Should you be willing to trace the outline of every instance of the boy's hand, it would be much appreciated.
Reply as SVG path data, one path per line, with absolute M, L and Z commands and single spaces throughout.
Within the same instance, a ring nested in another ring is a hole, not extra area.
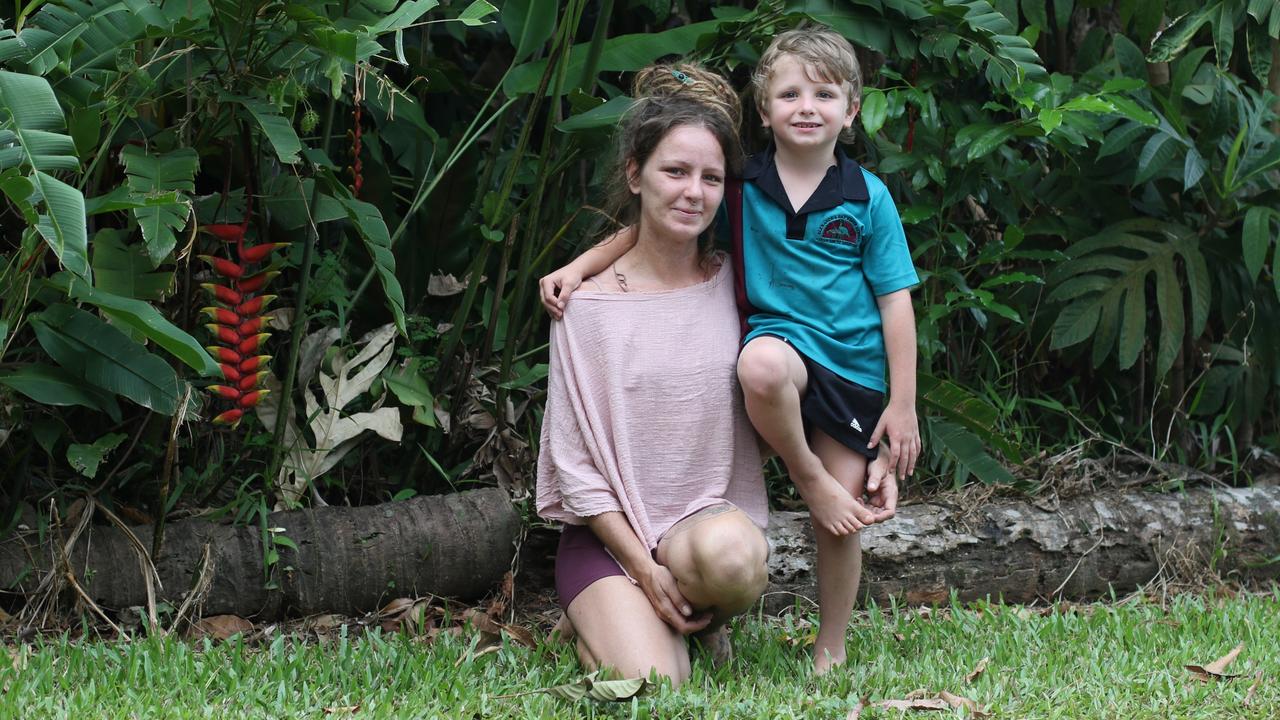
M 557 320 L 562 319 L 565 306 L 570 296 L 582 283 L 584 277 L 570 266 L 566 266 L 543 277 L 539 280 L 540 298 L 544 307 L 551 317 Z
M 882 414 L 868 444 L 869 449 L 877 447 L 882 437 L 887 435 L 889 446 L 889 469 L 899 477 L 907 477 L 913 474 L 916 462 L 920 453 L 921 445 L 915 408 L 912 403 L 896 403 L 892 401 Z
M 868 467 L 866 487 L 866 493 L 869 499 L 868 506 L 875 515 L 875 522 L 879 523 L 891 519 L 896 513 L 896 506 L 898 498 L 898 490 L 896 478 L 882 452 Z

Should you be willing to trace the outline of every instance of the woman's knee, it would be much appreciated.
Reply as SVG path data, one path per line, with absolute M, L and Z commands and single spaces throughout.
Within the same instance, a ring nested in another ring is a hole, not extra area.
M 693 534 L 690 538 L 690 548 L 691 558 L 699 576 L 708 590 L 738 597 L 757 596 L 762 593 L 767 583 L 767 542 L 760 531 L 748 522 L 737 522 L 731 527 L 707 527 L 706 531 Z
M 740 353 L 737 365 L 737 374 L 744 391 L 754 394 L 770 394 L 778 391 L 791 382 L 789 360 L 785 344 L 773 338 L 759 338 L 749 343 Z

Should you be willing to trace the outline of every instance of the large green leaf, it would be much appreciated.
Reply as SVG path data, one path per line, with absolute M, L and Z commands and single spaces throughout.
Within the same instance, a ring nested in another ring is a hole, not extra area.
M 551 38 L 559 12 L 557 3 L 550 0 L 507 0 L 502 7 L 500 19 L 515 49 L 515 56 L 512 62 L 523 62 L 536 52 Z
M 956 463 L 984 483 L 991 484 L 1012 484 L 1014 479 L 1010 472 L 986 452 L 980 439 L 974 434 L 963 427 L 946 420 L 932 419 L 927 421 L 931 440 L 944 450 Z
M 118 404 L 113 396 L 60 368 L 39 364 L 21 366 L 13 371 L 0 375 L 0 384 L 8 386 L 39 403 L 56 406 L 81 406 L 107 413 L 116 423 L 121 420 L 121 412 Z
M 1000 432 L 998 426 L 999 411 L 993 406 L 955 383 L 921 372 L 917 376 L 917 387 L 921 408 L 928 413 L 940 415 L 975 434 L 980 440 L 999 450 L 1002 455 L 1012 462 L 1021 462 L 1021 454 Z
M 622 35 L 611 39 L 605 43 L 598 66 L 598 70 L 623 72 L 637 70 L 665 56 L 687 54 L 695 48 L 699 39 L 716 31 L 722 21 L 712 20 L 681 26 L 657 33 L 642 33 Z M 532 93 L 536 90 L 546 67 L 546 59 L 514 67 L 508 75 L 503 87 L 509 96 Z M 567 78 L 581 78 L 588 53 L 588 42 L 573 46 L 569 54 L 566 73 Z
M 37 229 L 64 267 L 87 279 L 91 277 L 87 254 L 87 234 L 83 196 L 80 191 L 49 174 L 54 171 L 78 169 L 74 144 L 70 136 L 58 132 L 66 127 L 62 110 L 48 82 L 43 78 L 0 70 L 0 170 L 16 167 L 29 169 L 28 182 L 33 186 L 29 205 L 45 210 L 38 218 Z
M 149 202 L 132 210 L 139 223 L 153 268 L 159 265 L 176 246 L 176 233 L 184 228 L 191 214 L 191 202 L 183 193 L 194 193 L 194 176 L 199 164 L 199 157 L 192 148 L 183 148 L 161 155 L 149 155 L 140 147 L 129 145 L 124 148 L 121 155 L 125 165 L 128 185 L 134 200 L 159 200 L 155 203 Z
M 626 95 L 619 95 L 589 110 L 573 116 L 557 125 L 557 129 L 564 132 L 572 132 L 603 127 L 615 127 L 623 116 L 633 105 L 634 100 Z
M 182 384 L 171 367 L 122 332 L 89 313 L 69 305 L 58 304 L 30 316 L 31 324 L 41 345 L 49 355 L 70 373 L 83 378 L 106 391 L 122 395 L 157 412 L 170 415 L 176 410 Z
M 142 300 L 123 297 L 83 284 L 63 274 L 49 281 L 52 285 L 67 293 L 73 298 L 97 306 L 112 320 L 128 327 L 149 339 L 178 359 L 206 377 L 220 376 L 220 370 L 208 353 L 197 340 L 170 322 L 152 305 Z
M 1253 206 L 1246 212 L 1243 224 L 1242 237 L 1243 258 L 1248 273 L 1251 280 L 1255 280 L 1264 264 L 1267 252 L 1272 242 L 1272 219 L 1275 215 L 1275 211 L 1271 208 L 1259 206 Z
M 128 236 L 124 231 L 112 228 L 104 228 L 95 234 L 92 243 L 92 263 L 95 287 L 102 291 L 123 297 L 149 301 L 159 301 L 170 289 L 175 275 L 172 271 L 151 272 L 152 266 L 143 247 L 126 245 L 124 238 Z
M 99 466 L 108 454 L 129 436 L 123 433 L 111 433 L 101 437 L 91 444 L 74 443 L 69 445 L 66 456 L 70 465 L 84 476 L 91 479 L 95 477 Z
M 381 213 L 375 205 L 346 196 L 335 198 L 346 210 L 348 217 L 355 227 L 372 259 L 374 267 L 382 286 L 388 307 L 392 313 L 395 324 L 402 334 L 406 333 L 403 290 L 395 273 L 396 263 L 391 248 L 390 234 Z
M 1147 302 L 1148 278 L 1154 276 L 1159 325 L 1155 371 L 1161 377 L 1173 366 L 1185 335 L 1198 338 L 1207 320 L 1210 298 L 1208 271 L 1195 233 L 1176 224 L 1142 219 L 1116 223 L 1096 235 L 1077 242 L 1068 249 L 1070 259 L 1056 267 L 1047 279 L 1053 288 L 1047 298 L 1054 302 L 1068 302 L 1053 324 L 1050 349 L 1066 348 L 1090 340 L 1094 343 L 1092 356 L 1095 366 L 1110 354 L 1113 342 L 1121 369 L 1134 365 L 1148 336 Z M 1188 325 L 1183 305 L 1190 303 L 1191 319 Z
M 1154 63 L 1167 62 L 1181 54 L 1197 31 L 1218 11 L 1222 2 L 1206 4 L 1199 8 L 1174 19 L 1152 42 L 1151 49 L 1147 56 L 1147 60 Z
M 302 144 L 290 121 L 279 114 L 270 104 L 258 99 L 241 97 L 226 98 L 241 103 L 250 113 L 282 163 L 291 164 L 299 162 L 299 154 L 302 149 Z

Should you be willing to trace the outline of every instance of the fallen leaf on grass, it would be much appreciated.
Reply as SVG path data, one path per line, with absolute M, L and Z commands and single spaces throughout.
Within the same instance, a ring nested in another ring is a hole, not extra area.
M 575 702 L 585 697 L 594 700 L 604 702 L 627 700 L 644 692 L 651 685 L 645 678 L 633 678 L 617 680 L 596 680 L 600 672 L 594 672 L 575 682 L 544 689 L 549 694 Z
M 198 621 L 192 626 L 191 635 L 192 639 L 199 639 L 209 637 L 219 640 L 225 640 L 237 634 L 247 634 L 253 630 L 253 625 L 247 619 L 234 615 L 217 615 L 203 618 Z
M 963 708 L 969 711 L 971 717 L 980 718 L 990 717 L 989 711 L 974 700 L 956 695 L 944 690 L 936 697 L 928 697 L 928 692 L 921 688 L 910 693 L 903 699 L 886 700 L 878 703 L 877 707 L 902 711 L 913 710 L 938 710 L 943 711 Z
M 1244 643 L 1240 643 L 1227 654 L 1211 663 L 1204 665 L 1188 664 L 1183 667 L 1192 672 L 1198 679 L 1207 680 L 1212 678 L 1227 679 L 1238 677 L 1238 674 L 1225 674 L 1225 667 L 1235 660 L 1244 647 Z
M 974 700 L 953 694 L 944 690 L 940 692 L 940 698 L 946 702 L 951 708 L 963 708 L 969 711 L 971 717 L 985 718 L 991 716 L 986 708 L 980 705 Z
M 972 671 L 966 676 L 965 681 L 967 683 L 971 683 L 984 673 L 990 661 L 990 657 L 985 657 L 980 660 Z
M 465 662 L 470 662 L 489 654 L 495 653 L 501 649 L 501 645 L 488 645 L 471 654 L 465 653 L 459 657 L 454 666 L 456 668 L 460 667 Z
M 400 615 L 415 605 L 415 599 L 404 597 L 393 599 L 377 612 L 380 617 L 390 617 Z
M 351 706 L 341 706 L 327 707 L 323 708 L 324 714 L 329 715 L 341 713 L 346 714 L 358 712 L 361 706 L 359 705 L 353 705 Z
M 886 700 L 879 703 L 878 706 L 886 709 L 907 710 L 946 710 L 950 709 L 950 705 L 945 701 L 939 698 L 919 698 L 915 699 L 902 699 Z
M 1255 675 L 1255 679 L 1248 690 L 1245 697 L 1242 702 L 1243 706 L 1247 707 L 1251 705 L 1252 699 L 1255 692 L 1262 679 L 1263 674 L 1260 669 Z
M 520 626 L 512 625 L 503 625 L 502 630 L 508 634 L 513 640 L 519 644 L 531 649 L 536 648 L 537 643 L 532 633 L 529 629 Z
M 859 699 L 858 704 L 853 708 L 849 712 L 845 719 L 846 720 L 858 720 L 860 717 L 862 712 L 868 705 L 868 698 L 864 697 Z

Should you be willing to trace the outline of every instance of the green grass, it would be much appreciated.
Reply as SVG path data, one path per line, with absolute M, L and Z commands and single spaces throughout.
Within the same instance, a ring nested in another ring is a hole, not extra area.
M 903 712 L 873 707 L 880 700 L 902 697 L 919 687 L 934 693 L 943 690 L 974 699 L 1000 718 L 1276 718 L 1280 711 L 1280 591 L 1223 600 L 1194 596 L 1176 597 L 1164 608 L 1150 603 L 1080 606 L 1045 616 L 1015 607 L 981 604 L 943 608 L 924 618 L 914 610 L 873 610 L 860 616 L 850 629 L 851 666 L 820 680 L 811 679 L 803 638 L 811 629 L 805 620 L 740 620 L 735 633 L 736 661 L 716 670 L 697 657 L 693 679 L 677 692 L 663 685 L 640 699 L 619 703 L 569 702 L 540 693 L 500 698 L 575 680 L 582 675 L 570 647 L 546 644 L 532 650 L 508 643 L 499 650 L 473 658 L 478 635 L 464 630 L 457 638 L 443 633 L 430 643 L 404 635 L 367 634 L 308 641 L 283 637 L 257 644 L 192 642 L 153 638 L 128 643 L 50 639 L 22 648 L 8 646 L 17 663 L 0 662 L 0 718 L 320 718 L 324 717 L 489 718 L 844 718 L 863 695 L 872 702 L 861 718 L 904 718 Z M 1242 641 L 1245 649 L 1227 669 L 1241 677 L 1208 683 L 1194 680 L 1183 664 L 1208 664 Z M 963 716 L 963 712 L 911 711 L 904 717 L 939 718 Z M 964 678 L 984 656 L 991 658 L 986 672 L 967 685 Z M 1242 704 L 1258 673 L 1262 673 L 1249 706 Z M 359 710 L 326 714 L 326 710 L 359 705 Z

